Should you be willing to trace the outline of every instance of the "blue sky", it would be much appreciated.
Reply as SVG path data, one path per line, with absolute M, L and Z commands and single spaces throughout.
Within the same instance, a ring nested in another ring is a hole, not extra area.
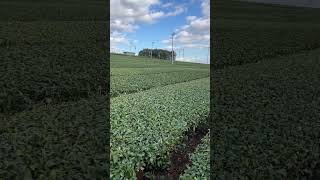
M 111 47 L 111 51 L 115 52 L 128 51 L 132 51 L 137 53 L 144 48 L 152 48 L 152 42 L 154 42 L 154 48 L 171 49 L 171 43 L 170 39 L 172 31 L 176 33 L 174 40 L 174 48 L 178 55 L 177 59 L 181 61 L 188 61 L 206 63 L 209 58 L 207 59 L 209 47 L 210 29 L 209 0 L 111 0 L 111 33 L 110 37 Z M 182 49 L 184 49 L 184 59 L 182 55 Z

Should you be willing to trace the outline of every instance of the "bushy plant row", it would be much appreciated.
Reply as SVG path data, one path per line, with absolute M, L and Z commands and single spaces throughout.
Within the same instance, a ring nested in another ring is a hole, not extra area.
M 6 43 L 7 47 L 15 46 L 34 45 L 43 45 L 45 46 L 49 44 L 57 46 L 61 46 L 73 44 L 76 45 L 80 45 L 84 44 L 88 46 L 100 46 L 100 44 L 106 46 L 107 42 L 106 32 L 108 23 L 103 21 L 40 21 L 22 22 L 11 21 L 7 22 L 0 22 L 0 48 L 5 46 Z
M 294 7 L 256 3 L 230 0 L 226 1 L 218 0 L 213 2 L 212 6 L 214 9 L 212 15 L 213 19 L 211 28 L 212 30 L 212 42 L 211 47 L 213 47 L 212 58 L 212 63 L 214 68 L 222 68 L 228 66 L 239 65 L 249 63 L 254 63 L 259 61 L 263 58 L 273 57 L 291 54 L 320 47 L 320 33 L 319 35 L 320 26 L 317 22 L 320 17 L 320 12 L 316 9 L 312 8 Z
M 102 97 L 83 100 L 76 102 L 61 103 L 58 105 L 37 105 L 31 110 L 18 113 L 12 116 L 0 116 L 0 179 L 108 179 L 109 145 L 107 137 L 108 137 L 109 128 L 107 120 L 108 116 L 107 107 L 108 107 L 107 98 Z
M 208 117 L 209 111 L 209 77 L 203 79 L 156 88 L 146 91 L 128 95 L 124 95 L 117 97 L 111 99 L 111 179 L 136 179 L 136 172 L 147 165 L 150 167 L 162 167 L 167 164 L 170 151 L 172 151 L 177 143 L 183 138 L 185 132 L 189 129 L 198 125 L 199 122 Z
M 42 21 L 40 20 L 49 21 L 73 21 L 96 20 L 100 20 L 105 21 L 109 20 L 109 15 L 107 12 L 107 1 L 90 1 L 74 0 L 44 1 L 40 1 L 36 0 L 37 2 L 32 1 L 28 0 L 16 0 L 12 1 L 8 0 L 4 0 L 0 2 L 0 21 Z
M 320 146 L 320 120 L 320 105 L 320 83 L 319 79 L 320 63 L 320 49 L 295 55 L 265 60 L 255 64 L 248 64 L 215 71 L 212 77 L 212 107 L 213 118 L 211 122 L 212 144 L 211 153 L 212 161 L 212 172 L 215 179 L 307 179 L 319 172 L 320 156 L 319 158 Z
M 53 46 L 55 45 L 48 45 L 34 46 L 14 47 L 7 49 L 0 48 L 0 56 L 1 60 L 0 65 L 0 112 L 8 113 L 20 111 L 31 108 L 33 104 L 46 101 L 54 102 L 69 101 L 75 101 L 81 98 L 89 97 L 93 95 L 105 95 L 109 86 L 108 77 L 108 64 L 105 58 L 104 52 L 97 46 L 79 44 L 73 45 Z
M 206 64 L 194 63 L 187 62 L 183 62 L 175 61 L 172 65 L 170 61 L 164 60 L 160 60 L 155 58 L 151 59 L 149 57 L 137 56 L 131 56 L 115 54 L 111 54 L 111 59 L 110 63 L 112 68 L 157 68 L 161 67 L 166 68 L 174 68 L 172 67 L 187 68 L 189 67 L 194 68 L 202 68 L 207 69 L 210 67 Z
M 172 72 L 188 71 L 192 72 L 197 71 L 207 71 L 208 73 L 208 69 L 202 69 L 190 67 L 173 67 L 169 68 L 167 67 L 163 67 L 159 66 L 161 67 L 147 68 L 111 68 L 111 76 L 120 76 L 137 75 L 156 74 Z
M 256 2 L 252 1 L 228 0 L 217 0 L 211 2 L 211 7 L 215 9 L 212 14 L 214 18 L 225 19 L 231 19 L 236 20 L 235 22 L 239 20 L 248 20 L 252 22 L 254 21 L 263 22 L 267 22 L 294 23 L 299 25 L 306 23 L 317 24 L 320 17 L 320 11 L 316 8 L 311 8 L 299 6 L 293 6 L 274 4 L 269 3 L 266 1 L 262 3 L 264 1 Z
M 202 71 L 204 70 L 196 70 L 192 71 L 188 70 L 186 71 L 168 72 L 164 73 L 148 74 L 137 75 L 117 76 L 111 76 L 111 82 L 110 95 L 111 97 L 120 95 L 121 94 L 126 94 L 141 91 L 155 87 L 156 87 L 188 81 L 202 78 L 207 77 L 209 77 L 209 72 L 208 70 Z
M 190 155 L 190 159 L 191 163 L 185 171 L 183 175 L 179 176 L 181 180 L 206 180 L 210 179 L 210 133 L 208 133 L 202 140 L 201 144 L 199 144 L 194 153 Z
M 234 20 L 218 20 L 215 21 L 215 28 L 214 33 L 215 39 L 212 46 L 216 47 L 215 51 L 213 55 L 215 60 L 212 62 L 215 69 L 216 68 L 222 68 L 228 66 L 238 65 L 257 62 L 264 58 L 267 58 L 297 53 L 302 51 L 315 49 L 320 47 L 320 34 L 316 32 L 320 31 L 320 26 L 311 24 L 300 24 L 269 22 L 262 22 Z

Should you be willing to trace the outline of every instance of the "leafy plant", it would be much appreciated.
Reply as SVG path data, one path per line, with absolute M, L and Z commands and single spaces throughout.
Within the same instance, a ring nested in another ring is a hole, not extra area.
M 136 172 L 147 165 L 157 167 L 164 167 L 168 162 L 168 155 L 173 150 L 175 145 L 183 138 L 183 134 L 189 129 L 197 125 L 208 116 L 209 110 L 209 77 L 203 79 L 161 87 L 155 88 L 145 91 L 127 95 L 123 95 L 111 99 L 111 178 L 116 179 L 135 179 Z
M 210 179 L 210 133 L 209 133 L 202 139 L 202 143 L 198 145 L 197 149 L 194 153 L 190 155 L 190 159 L 191 163 L 185 171 L 180 177 L 181 180 L 192 180 L 190 179 L 199 180 L 206 180 Z

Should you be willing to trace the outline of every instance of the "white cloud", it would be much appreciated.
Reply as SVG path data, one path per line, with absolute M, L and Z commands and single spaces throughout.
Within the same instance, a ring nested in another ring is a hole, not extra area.
M 120 19 L 116 19 L 110 22 L 111 32 L 117 31 L 120 32 L 124 31 L 128 32 L 132 32 L 136 30 L 137 28 L 138 30 L 138 26 L 135 25 L 130 23 L 130 21 L 128 21 L 126 22 Z
M 186 20 L 188 21 L 192 21 L 196 19 L 198 17 L 194 16 L 187 16 Z
M 154 23 L 155 19 L 161 18 L 161 17 L 165 16 L 164 12 L 158 11 L 160 12 L 149 13 L 151 14 L 146 14 L 137 18 L 137 22 L 138 21 L 149 23 Z
M 110 33 L 111 31 L 110 38 L 111 44 L 116 45 L 114 44 L 128 43 L 125 41 L 126 37 L 124 34 L 130 32 L 135 32 L 139 27 L 138 23 L 147 23 L 151 24 L 156 22 L 158 19 L 166 17 L 175 16 L 184 12 L 187 10 L 184 5 L 175 5 L 172 3 L 167 3 L 163 4 L 158 0 L 110 0 Z M 153 6 L 157 6 L 161 7 L 165 9 L 171 9 L 170 12 L 161 10 L 155 11 L 153 10 Z
M 171 2 L 169 2 L 164 4 L 161 6 L 164 8 L 172 7 L 174 4 Z
M 201 4 L 202 12 L 205 17 L 210 17 L 210 1 L 208 0 L 204 0 Z
M 124 34 L 117 31 L 115 31 L 111 33 L 110 36 L 110 49 L 117 49 L 117 46 L 120 44 L 127 44 L 127 45 L 129 44 L 129 40 L 127 38 Z
M 169 12 L 165 15 L 168 16 L 176 16 L 188 10 L 187 9 L 184 5 L 183 5 L 179 5 L 181 6 L 176 6 L 174 11 L 173 12 Z
M 174 46 L 179 46 L 187 48 L 206 48 L 209 46 L 210 42 L 210 4 L 209 0 L 202 0 L 200 4 L 202 12 L 202 16 L 199 17 L 195 16 L 187 16 L 186 19 L 187 24 L 184 25 L 176 29 L 175 33 L 176 33 L 175 37 L 174 38 Z M 164 43 L 168 45 L 170 45 L 171 41 L 172 40 L 168 38 L 168 39 L 161 41 Z

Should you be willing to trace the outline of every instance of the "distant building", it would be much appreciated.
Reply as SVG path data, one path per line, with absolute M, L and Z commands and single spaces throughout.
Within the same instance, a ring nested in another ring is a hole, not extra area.
M 123 52 L 123 54 L 128 55 L 135 56 L 135 53 L 133 52 Z

